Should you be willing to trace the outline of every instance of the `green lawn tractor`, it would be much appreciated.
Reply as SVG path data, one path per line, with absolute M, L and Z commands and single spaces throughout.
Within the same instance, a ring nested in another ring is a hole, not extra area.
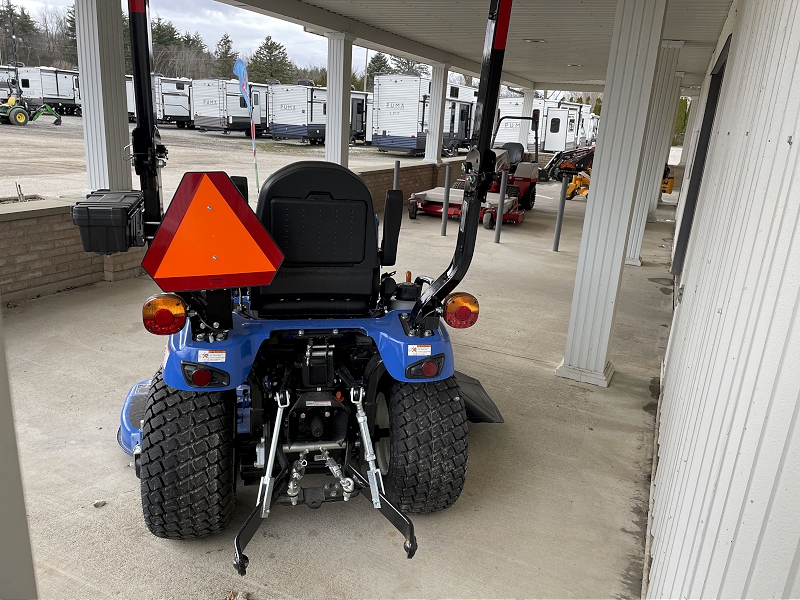
M 52 115 L 56 119 L 53 124 L 59 127 L 62 123 L 61 117 L 49 105 L 44 104 L 39 107 L 32 113 L 23 105 L 16 102 L 15 96 L 10 96 L 4 103 L 0 104 L 0 123 L 16 125 L 22 126 L 26 125 L 31 121 L 35 121 L 42 115 L 46 113 Z

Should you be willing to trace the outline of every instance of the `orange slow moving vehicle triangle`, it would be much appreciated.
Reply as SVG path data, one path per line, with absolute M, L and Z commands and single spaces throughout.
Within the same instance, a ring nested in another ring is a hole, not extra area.
M 203 173 L 185 173 L 154 239 L 141 264 L 163 291 L 188 291 L 266 285 L 271 282 L 284 256 L 224 171 Z

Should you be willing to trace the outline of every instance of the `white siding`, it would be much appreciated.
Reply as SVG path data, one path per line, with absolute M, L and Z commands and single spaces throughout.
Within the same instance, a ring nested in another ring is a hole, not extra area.
M 278 85 L 273 88 L 273 121 L 278 124 L 293 125 L 299 125 L 304 126 L 308 124 L 308 87 L 299 85 Z
M 800 159 L 797 152 L 800 139 L 800 5 L 794 0 L 740 0 L 731 13 L 736 15 L 730 52 L 683 275 L 683 298 L 677 308 L 666 360 L 660 416 L 659 461 L 653 491 L 652 562 L 648 597 L 800 597 L 800 401 L 800 227 Z
M 422 106 L 422 96 L 428 94 L 428 81 L 414 76 L 380 75 L 375 77 L 373 117 L 374 133 L 378 135 L 399 136 L 415 136 L 425 127 L 420 123 Z

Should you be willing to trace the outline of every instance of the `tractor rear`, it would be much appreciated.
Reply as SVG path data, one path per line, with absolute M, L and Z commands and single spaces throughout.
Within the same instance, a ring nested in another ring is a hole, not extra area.
M 467 156 L 458 240 L 450 266 L 438 277 L 394 278 L 403 208 L 402 191 L 387 191 L 381 236 L 370 190 L 357 175 L 336 164 L 313 161 L 295 163 L 277 171 L 262 185 L 255 213 L 248 205 L 246 180 L 218 172 L 186 173 L 166 213 L 162 214 L 160 171 L 167 159 L 150 106 L 149 23 L 146 0 L 129 1 L 138 125 L 133 132 L 132 154 L 142 191 L 97 192 L 73 208 L 73 221 L 80 226 L 84 250 L 106 254 L 150 244 L 142 265 L 163 291 L 146 300 L 141 317 L 148 332 L 166 337 L 164 357 L 154 376 L 133 385 L 123 405 L 117 442 L 132 457 L 140 480 L 144 523 L 155 536 L 170 539 L 192 539 L 223 531 L 233 518 L 237 481 L 258 487 L 256 505 L 234 539 L 234 567 L 244 576 L 250 561 L 243 551 L 276 505 L 318 507 L 363 496 L 403 534 L 405 555 L 412 558 L 418 546 L 409 514 L 443 511 L 456 502 L 464 486 L 468 455 L 468 422 L 503 423 L 501 414 L 478 381 L 456 371 L 449 330 L 474 326 L 480 313 L 476 297 L 456 289 L 472 261 L 482 204 L 494 179 L 495 154 L 491 149 L 491 118 L 496 108 L 511 0 L 492 0 L 477 110 L 483 117 L 475 129 L 474 145 Z M 323 484 L 309 481 L 312 474 L 328 476 Z

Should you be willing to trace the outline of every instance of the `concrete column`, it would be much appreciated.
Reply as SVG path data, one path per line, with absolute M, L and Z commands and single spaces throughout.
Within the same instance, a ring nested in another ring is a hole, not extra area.
M 667 104 L 665 130 L 663 133 L 663 145 L 660 150 L 661 162 L 661 170 L 658 174 L 659 178 L 655 189 L 655 193 L 651 193 L 648 220 L 655 221 L 658 202 L 661 197 L 661 182 L 663 179 L 663 171 L 664 165 L 668 162 L 671 145 L 674 134 L 674 129 L 680 97 L 680 89 L 681 81 L 686 72 L 678 71 L 675 75 L 667 94 Z
M 533 89 L 523 89 L 523 97 L 522 116 L 531 118 L 534 107 L 534 99 L 535 93 Z M 531 130 L 531 121 L 521 121 L 518 141 L 525 147 L 526 151 L 532 149 L 528 147 L 529 137 Z
M 327 101 L 325 155 L 325 160 L 347 167 L 350 132 L 350 95 L 352 64 L 352 45 L 356 35 L 348 33 L 329 32 L 324 35 L 328 38 L 327 76 Z
M 635 194 L 635 203 L 628 242 L 625 265 L 641 266 L 640 252 L 643 236 L 653 195 L 659 197 L 664 165 L 669 152 L 669 146 L 675 119 L 668 117 L 673 114 L 672 105 L 675 94 L 679 92 L 678 84 L 680 80 L 675 73 L 680 49 L 684 43 L 664 40 L 659 55 L 659 62 L 650 101 L 649 115 L 646 128 L 644 149 L 639 170 L 640 174 Z
M 653 86 L 666 8 L 666 0 L 618 0 L 606 79 L 603 108 L 594 163 L 591 193 L 588 198 L 579 256 L 564 359 L 556 371 L 556 375 L 602 386 L 608 386 L 613 373 L 613 366 L 607 357 L 635 192 L 651 93 Z
M 3 336 L 3 321 L 0 315 L 0 482 L 0 541 L 0 598 L 37 598 L 36 584 L 25 505 L 10 391 Z
M 449 65 L 442 63 L 433 63 L 432 68 L 432 75 L 427 118 L 428 122 L 424 162 L 426 163 L 441 164 L 442 147 L 444 123 L 444 113 L 446 93 L 448 82 L 448 73 Z
M 78 61 L 82 102 L 83 125 L 88 185 L 89 190 L 101 188 L 128 190 L 132 188 L 131 163 L 124 159 L 125 148 L 130 142 L 128 126 L 125 80 L 125 68 L 121 14 L 119 5 L 101 0 L 76 0 L 75 7 Z
M 690 139 L 692 135 L 696 115 L 698 112 L 698 96 L 689 96 L 689 112 L 686 130 L 680 156 L 679 165 L 685 166 L 688 153 L 688 149 L 691 144 Z

